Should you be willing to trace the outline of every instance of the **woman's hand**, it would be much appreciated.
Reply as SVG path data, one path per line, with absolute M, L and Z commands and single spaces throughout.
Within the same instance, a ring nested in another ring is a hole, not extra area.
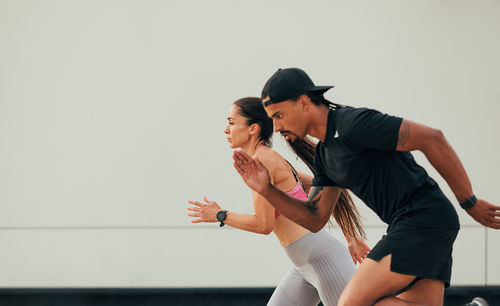
M 355 238 L 351 238 L 348 242 L 348 249 L 355 264 L 357 263 L 361 263 L 369 252 L 371 250 L 370 249 L 366 244 L 362 238 L 358 237 L 353 237 Z
M 204 200 L 207 204 L 202 203 L 194 201 L 188 201 L 188 203 L 194 205 L 189 207 L 186 209 L 195 213 L 188 213 L 188 216 L 195 218 L 199 218 L 191 221 L 193 223 L 205 222 L 207 223 L 214 222 L 218 222 L 216 216 L 219 211 L 222 210 L 219 205 L 215 202 L 211 201 L 204 196 Z

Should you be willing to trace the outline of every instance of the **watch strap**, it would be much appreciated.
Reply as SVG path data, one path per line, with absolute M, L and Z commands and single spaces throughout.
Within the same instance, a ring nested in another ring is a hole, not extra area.
M 464 209 L 468 209 L 472 208 L 477 201 L 477 199 L 475 195 L 472 195 L 472 196 L 460 202 L 460 206 Z
M 226 219 L 226 215 L 227 211 L 226 210 L 222 210 L 220 211 L 216 214 L 217 221 L 218 220 L 220 223 L 220 227 L 223 227 L 225 225 L 223 221 Z

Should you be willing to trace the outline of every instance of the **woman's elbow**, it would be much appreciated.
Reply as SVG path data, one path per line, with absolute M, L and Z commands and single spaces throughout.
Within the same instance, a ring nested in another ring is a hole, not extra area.
M 266 235 L 268 235 L 274 231 L 271 229 L 268 230 L 267 228 L 266 230 L 262 231 L 261 234 Z
M 263 226 L 260 228 L 259 229 L 258 233 L 265 235 L 268 235 L 273 232 L 274 226 L 270 225 L 266 225 L 268 226 Z

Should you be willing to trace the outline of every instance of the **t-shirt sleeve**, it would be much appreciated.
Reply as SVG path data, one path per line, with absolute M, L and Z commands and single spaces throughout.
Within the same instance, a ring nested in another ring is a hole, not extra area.
M 327 176 L 323 170 L 322 165 L 322 164 L 319 152 L 320 148 L 319 148 L 321 144 L 318 144 L 313 162 L 314 175 L 312 183 L 312 186 L 336 186 L 336 184 Z
M 401 117 L 391 116 L 372 109 L 362 108 L 350 110 L 343 115 L 339 126 L 339 136 L 361 147 L 387 151 L 391 151 L 396 150 L 400 126 L 403 119 Z

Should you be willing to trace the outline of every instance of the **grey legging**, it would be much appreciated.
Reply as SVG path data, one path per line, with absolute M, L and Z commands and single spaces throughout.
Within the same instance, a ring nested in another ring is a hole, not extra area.
M 347 249 L 343 244 L 333 237 L 324 229 L 316 233 L 309 233 L 284 248 L 287 254 L 294 264 L 294 265 L 281 281 L 267 304 L 271 306 L 292 305 L 318 305 L 320 301 L 326 306 L 333 305 L 337 305 L 337 302 L 344 288 L 355 272 L 355 266 Z

